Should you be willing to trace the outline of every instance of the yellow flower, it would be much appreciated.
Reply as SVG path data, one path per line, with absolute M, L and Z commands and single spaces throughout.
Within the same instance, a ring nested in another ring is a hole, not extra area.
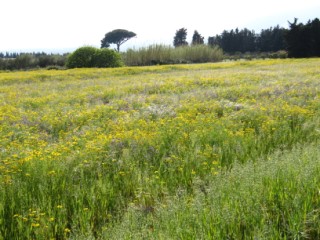
M 50 172 L 49 170 L 48 175 L 52 176 L 56 174 L 57 173 L 53 170 L 51 171 Z

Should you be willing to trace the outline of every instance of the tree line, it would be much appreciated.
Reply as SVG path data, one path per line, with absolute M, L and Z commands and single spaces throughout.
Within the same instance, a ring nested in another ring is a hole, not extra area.
M 11 58 L 15 58 L 21 54 L 22 53 L 12 53 L 8 52 L 4 53 L 0 52 L 0 58 L 4 58 L 8 59 Z
M 309 20 L 306 24 L 298 23 L 298 19 L 295 18 L 293 22 L 289 22 L 289 28 L 288 29 L 277 26 L 264 29 L 258 34 L 253 31 L 246 28 L 240 30 L 237 28 L 229 31 L 225 30 L 220 34 L 208 37 L 208 42 L 207 46 L 222 49 L 225 54 L 236 56 L 240 53 L 272 53 L 265 56 L 268 57 L 295 57 L 299 58 L 304 57 L 320 57 L 320 23 L 319 19 Z M 152 46 L 147 49 L 141 49 L 135 52 L 129 49 L 126 53 L 120 54 L 120 46 L 127 41 L 136 36 L 136 33 L 121 29 L 117 29 L 107 33 L 101 41 L 101 49 L 109 48 L 110 44 L 115 44 L 118 55 L 105 50 L 89 49 L 93 53 L 94 65 L 90 59 L 90 64 L 97 67 L 116 66 L 121 65 L 119 55 L 124 62 L 134 62 L 139 65 L 144 63 L 138 58 L 145 58 L 146 53 L 151 60 L 147 64 L 158 63 L 167 64 L 173 62 L 203 62 L 213 58 L 210 56 L 214 53 L 214 59 L 220 58 L 220 52 L 216 49 L 213 51 L 203 48 L 197 48 L 202 50 L 202 57 L 196 56 L 192 49 L 186 48 L 182 51 L 172 51 L 169 46 Z M 33 53 L 0 53 L 0 70 L 30 69 L 33 68 L 61 68 L 73 66 L 74 67 L 88 67 L 82 63 L 83 59 L 78 57 L 84 53 L 86 58 L 88 49 L 84 48 L 86 51 L 79 51 L 80 55 L 74 54 L 47 54 L 43 52 Z M 182 47 L 195 47 L 199 45 L 205 45 L 203 36 L 196 30 L 194 31 L 191 43 L 187 43 L 187 28 L 181 28 L 176 31 L 173 41 L 174 48 Z M 71 64 L 70 58 L 75 57 L 81 60 L 79 64 Z M 189 54 L 183 55 L 182 52 L 192 52 L 192 59 Z M 135 61 L 128 61 L 129 56 L 134 56 Z M 182 55 L 186 57 L 182 60 L 176 57 Z M 164 60 L 163 56 L 170 56 Z M 264 57 L 264 55 L 258 56 L 259 57 Z
M 43 52 L 23 53 L 11 53 L 5 52 L 7 53 L 0 53 L 0 70 L 9 70 L 24 69 L 45 68 L 49 68 L 59 69 L 65 67 L 66 61 L 68 54 L 48 54 Z
M 252 31 L 246 28 L 240 30 L 237 28 L 234 30 L 227 31 L 223 31 L 222 34 L 211 37 L 208 38 L 208 45 L 217 45 L 221 47 L 226 53 L 230 54 L 234 54 L 238 52 L 242 53 L 249 52 L 276 52 L 280 50 L 287 50 L 286 44 L 285 37 L 287 30 L 278 26 L 267 29 L 263 29 L 260 34 L 256 34 L 252 29 Z
M 320 56 L 320 20 L 317 18 L 312 21 L 310 19 L 306 24 L 298 23 L 298 19 L 294 19 L 293 23 L 289 23 L 289 29 L 279 27 L 279 25 L 266 29 L 262 29 L 258 35 L 255 31 L 245 28 L 240 30 L 237 28 L 229 31 L 225 30 L 220 34 L 208 37 L 208 45 L 221 47 L 225 53 L 230 54 L 253 52 L 277 52 L 281 50 L 289 51 L 288 52 L 289 57 L 313 57 Z M 188 45 L 187 38 L 187 28 L 182 28 L 177 30 L 172 44 L 176 47 Z M 200 44 L 204 44 L 204 39 L 196 30 L 192 37 L 191 45 Z

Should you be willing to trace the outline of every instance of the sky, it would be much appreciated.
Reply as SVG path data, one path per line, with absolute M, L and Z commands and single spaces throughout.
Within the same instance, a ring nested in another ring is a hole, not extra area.
M 240 29 L 247 28 L 258 33 L 263 29 L 278 25 L 282 27 L 288 28 L 288 21 L 292 22 L 297 17 L 299 22 L 305 23 L 310 19 L 320 18 L 320 0 L 270 0 L 266 1 L 250 0 L 222 0 L 218 1 L 212 0 L 129 0 L 112 1 L 104 0 L 1 0 L 0 7 L 1 11 L 0 18 L 0 52 L 12 51 L 19 52 L 35 51 L 56 52 L 70 52 L 81 46 L 89 46 L 100 47 L 101 41 L 105 34 L 115 29 L 125 29 L 134 32 L 138 35 L 121 46 L 121 51 L 130 48 L 137 48 L 153 44 L 172 44 L 176 30 L 185 27 L 188 31 L 188 41 L 190 42 L 194 31 L 197 30 L 206 40 L 210 36 L 221 34 L 223 30 Z

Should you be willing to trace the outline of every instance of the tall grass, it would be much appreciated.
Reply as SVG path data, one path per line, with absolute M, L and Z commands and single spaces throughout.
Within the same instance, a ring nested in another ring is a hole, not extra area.
M 123 55 L 124 62 L 128 66 L 141 66 L 146 65 L 167 64 L 190 63 L 216 62 L 222 60 L 223 56 L 222 50 L 216 46 L 212 47 L 205 45 L 181 46 L 183 47 L 174 48 L 170 46 L 157 44 L 146 47 L 142 47 L 137 50 L 133 49 L 128 49 Z
M 255 163 L 250 162 L 244 165 L 236 165 L 232 170 L 217 177 L 208 176 L 206 181 L 198 179 L 193 182 L 194 194 L 189 194 L 181 189 L 174 195 L 168 197 L 163 201 L 156 203 L 151 211 L 136 205 L 131 204 L 124 218 L 112 227 L 105 235 L 105 239 L 320 239 L 320 151 L 317 143 L 306 146 L 298 146 L 291 151 L 277 152 Z

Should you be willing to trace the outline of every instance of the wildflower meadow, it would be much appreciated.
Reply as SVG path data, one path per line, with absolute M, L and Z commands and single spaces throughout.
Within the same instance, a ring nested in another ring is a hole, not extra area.
M 171 65 L 143 67 L 125 67 L 106 69 L 36 70 L 32 71 L 0 72 L 0 239 L 245 239 L 320 239 L 320 152 L 319 148 L 320 124 L 320 58 L 308 59 L 257 60 L 199 64 Z

